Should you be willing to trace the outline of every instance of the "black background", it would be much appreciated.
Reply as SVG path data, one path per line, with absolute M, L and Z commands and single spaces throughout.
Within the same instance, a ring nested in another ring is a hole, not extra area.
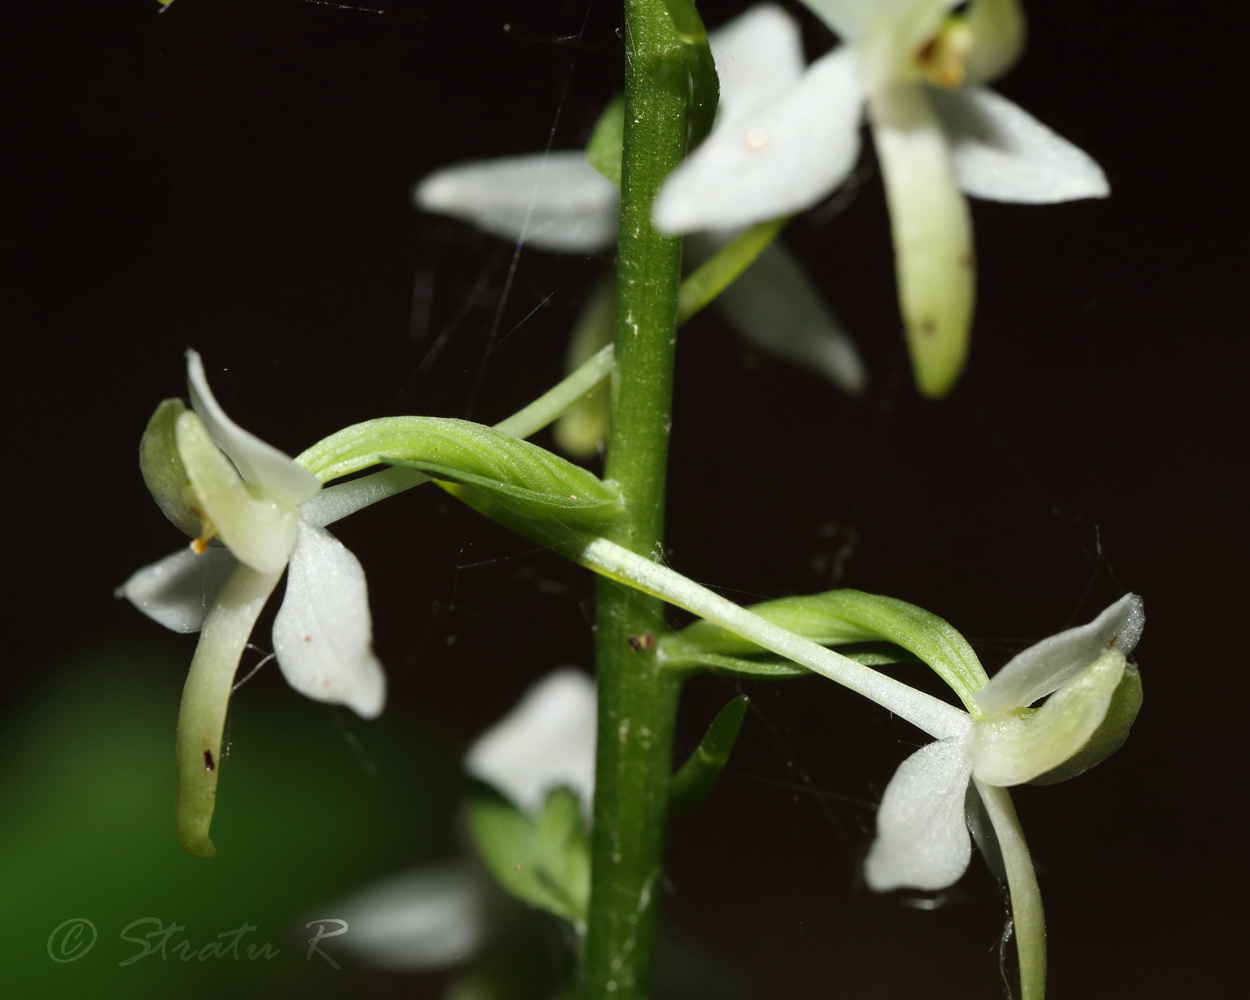
M 1048 903 L 1054 997 L 1222 995 L 1242 941 L 1242 668 L 1233 576 L 1241 557 L 1243 371 L 1245 256 L 1233 71 L 1243 33 L 1204 17 L 1146 16 L 1143 4 L 1030 3 L 1031 48 L 999 89 L 1097 158 L 1112 181 L 1110 200 L 1041 207 L 975 204 L 980 290 L 971 366 L 950 400 L 923 403 L 910 387 L 897 326 L 881 185 L 869 153 L 847 198 L 794 222 L 786 234 L 861 345 L 874 385 L 854 404 L 818 380 L 751 353 L 709 316 L 692 323 L 680 340 L 668 555 L 675 567 L 744 601 L 846 585 L 903 597 L 945 616 L 975 642 L 991 670 L 1029 642 L 1090 617 L 1126 589 L 1145 595 L 1149 624 L 1138 651 L 1147 701 L 1128 745 L 1082 781 L 1017 795 Z M 598 264 L 523 251 L 503 304 L 510 247 L 410 207 L 411 183 L 452 160 L 580 145 L 622 70 L 617 11 L 605 0 L 541 4 L 380 2 L 380 13 L 291 0 L 69 3 L 8 8 L 21 89 L 11 95 L 5 214 L 15 220 L 6 343 L 9 708 L 22 713 L 66 649 L 100 639 L 125 643 L 156 628 L 110 594 L 121 579 L 179 543 L 144 491 L 134 453 L 155 402 L 183 392 L 183 350 L 198 348 L 222 403 L 239 423 L 292 453 L 349 422 L 406 411 L 497 421 L 559 377 L 565 334 Z M 1002 899 L 979 863 L 934 913 L 867 892 L 856 875 L 882 787 L 919 735 L 822 681 L 745 687 L 757 705 L 717 796 L 673 830 L 665 912 L 758 997 L 999 997 L 996 951 Z M 429 489 L 381 505 L 339 526 L 369 573 L 378 649 L 389 669 L 393 702 L 410 706 L 463 745 L 549 667 L 590 661 L 588 585 L 582 573 L 476 520 Z M 684 751 L 736 683 L 705 679 L 690 687 L 678 740 Z M 349 973 L 358 995 L 435 995 L 433 981 Z M 253 682 L 278 712 L 289 697 L 272 669 Z M 704 3 L 711 25 L 746 5 Z M 806 18 L 813 53 L 830 38 Z M 169 640 L 173 658 L 190 658 L 190 640 Z

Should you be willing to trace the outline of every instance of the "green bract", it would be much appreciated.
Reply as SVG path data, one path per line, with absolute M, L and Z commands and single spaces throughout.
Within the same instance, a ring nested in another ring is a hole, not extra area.
M 356 424 L 326 438 L 296 458 L 323 483 L 382 463 L 416 469 L 438 480 L 471 486 L 531 521 L 555 521 L 570 525 L 599 525 L 618 517 L 623 509 L 616 485 L 600 480 L 590 472 L 537 446 L 476 423 L 459 419 L 427 417 L 388 417 Z
M 768 601 L 750 608 L 753 613 L 821 645 L 836 646 L 885 640 L 907 651 L 933 668 L 959 696 L 975 717 L 981 713 L 974 696 L 989 680 L 967 641 L 946 621 L 908 602 L 848 589 Z M 666 665 L 677 667 L 705 664 L 746 673 L 779 674 L 798 670 L 769 662 L 748 661 L 739 667 L 725 657 L 763 653 L 760 646 L 709 622 L 698 622 L 660 641 L 660 654 Z M 876 663 L 900 660 L 871 647 L 862 651 Z

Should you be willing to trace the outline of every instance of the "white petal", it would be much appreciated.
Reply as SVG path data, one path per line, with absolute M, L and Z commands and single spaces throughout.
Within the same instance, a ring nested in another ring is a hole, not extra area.
M 201 553 L 183 548 L 135 573 L 115 591 L 115 596 L 124 597 L 146 615 L 169 629 L 182 633 L 192 633 L 200 630 L 206 615 L 226 576 L 238 562 L 226 548 L 214 546 Z
M 590 165 L 583 151 L 560 151 L 464 163 L 438 171 L 419 182 L 413 197 L 420 208 L 466 221 L 492 234 L 544 249 L 585 254 L 612 246 L 617 238 L 619 191 Z
M 969 754 L 974 764 L 974 772 L 980 781 L 999 786 L 1009 786 L 1029 781 L 1061 765 L 1085 746 L 1106 717 L 1112 697 L 1124 674 L 1126 660 L 1122 651 L 1113 648 L 1104 650 L 1095 660 L 1052 695 L 1036 712 L 1022 716 L 1010 715 L 989 718 L 976 722 L 968 739 Z
M 469 961 L 480 949 L 486 936 L 489 903 L 494 892 L 490 881 L 478 865 L 468 860 L 456 859 L 424 866 L 390 878 L 333 905 L 328 912 L 348 923 L 349 931 L 342 939 L 343 946 L 371 964 L 395 970 L 430 970 L 446 968 Z
M 931 742 L 902 763 L 889 784 L 877 814 L 877 835 L 864 865 L 868 886 L 877 892 L 906 887 L 930 891 L 948 887 L 965 872 L 970 858 L 971 844 L 965 818 L 965 797 L 972 767 L 961 737 Z
M 806 64 L 803 52 L 799 27 L 793 17 L 773 3 L 762 3 L 751 8 L 739 17 L 709 34 L 709 45 L 717 68 L 720 90 L 720 112 L 722 116 L 743 111 L 751 106 L 770 102 L 799 79 Z
M 299 518 L 294 508 L 267 496 L 257 496 L 249 489 L 227 457 L 213 440 L 196 412 L 187 410 L 178 419 L 176 429 L 178 447 L 199 511 L 236 558 L 261 573 L 280 571 L 285 566 L 297 538 Z
M 558 786 L 568 786 L 589 806 L 593 792 L 596 721 L 596 697 L 594 681 L 582 672 L 567 667 L 550 674 L 529 689 L 515 708 L 471 745 L 465 759 L 466 772 L 478 779 L 490 783 L 525 811 L 538 812 L 549 790 Z
M 902 25 L 919 20 L 933 20 L 933 12 L 956 6 L 959 0 L 802 0 L 805 4 L 836 32 L 846 38 L 855 38 L 870 29 L 883 30 L 893 24 Z
M 201 358 L 195 350 L 187 350 L 188 386 L 193 408 L 207 428 L 213 440 L 229 456 L 245 479 L 276 499 L 286 504 L 297 505 L 312 496 L 321 487 L 317 479 L 282 452 L 241 428 L 230 419 L 215 399 L 208 385 Z
M 934 91 L 931 96 L 943 128 L 951 142 L 954 167 L 960 187 L 971 196 L 995 201 L 1039 204 L 1108 196 L 1110 189 L 1101 167 L 1087 154 L 1046 127 L 1014 103 L 989 90 L 977 87 L 966 87 L 956 93 Z
M 348 705 L 364 718 L 378 717 L 385 702 L 385 675 L 372 649 L 372 631 L 364 572 L 358 560 L 327 531 L 301 522 L 299 539 L 290 561 L 285 597 L 274 624 L 273 639 L 279 665 L 288 682 L 297 691 L 315 700 Z
M 743 226 L 808 208 L 843 182 L 857 158 L 859 147 L 858 128 L 863 100 L 852 53 L 844 47 L 812 64 L 798 83 L 773 102 L 729 114 L 719 121 L 705 142 L 666 181 L 656 201 L 653 216 L 657 228 L 672 233 Z
M 948 147 L 923 87 L 900 84 L 874 93 L 869 103 L 872 130 L 886 188 L 894 247 L 898 290 L 917 386 L 929 397 L 943 396 L 955 384 L 966 358 L 973 308 L 975 274 L 971 222 L 967 204 L 955 181 Z
M 764 250 L 753 264 L 718 297 L 716 304 L 726 320 L 747 340 L 762 351 L 824 376 L 849 395 L 858 396 L 867 382 L 863 364 L 854 345 L 794 259 L 780 245 L 774 244 Z
M 1133 594 L 1128 594 L 1107 608 L 1092 622 L 1051 636 L 1021 652 L 1004 666 L 977 695 L 977 701 L 986 714 L 1000 714 L 1027 706 L 1056 690 L 1067 680 L 1094 662 L 1106 650 L 1114 646 L 1127 656 L 1136 645 L 1144 626 L 1144 610 L 1141 598 Z

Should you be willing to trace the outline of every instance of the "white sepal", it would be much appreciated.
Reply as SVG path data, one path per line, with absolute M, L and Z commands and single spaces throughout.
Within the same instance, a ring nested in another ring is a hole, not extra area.
M 468 961 L 480 951 L 487 934 L 489 906 L 495 891 L 489 879 L 478 864 L 467 859 L 453 859 L 423 866 L 388 878 L 334 905 L 331 913 L 348 924 L 349 932 L 343 939 L 343 945 L 369 964 L 394 970 L 411 971 L 449 968 Z
M 297 691 L 316 700 L 347 705 L 364 718 L 378 717 L 385 702 L 385 676 L 372 648 L 372 630 L 364 572 L 358 560 L 326 530 L 299 521 L 299 540 L 291 556 L 284 600 L 275 621 L 273 633 L 274 648 L 281 669 L 289 684 Z
M 116 596 L 125 598 L 143 613 L 165 627 L 180 633 L 198 632 L 227 575 L 238 562 L 225 548 L 213 546 L 201 554 L 185 547 L 137 571 L 116 590 Z
M 754 105 L 770 102 L 798 80 L 806 65 L 799 28 L 793 17 L 775 4 L 765 3 L 755 6 L 721 28 L 709 34 L 709 43 L 719 78 L 719 103 L 722 114 L 730 114 Z
M 798 82 L 773 102 L 730 111 L 692 156 L 671 175 L 657 198 L 652 216 L 658 229 L 672 233 L 743 226 L 795 212 L 815 204 L 845 179 L 859 152 L 858 126 L 864 101 L 852 51 L 842 47 L 811 65 Z
M 721 293 L 715 304 L 726 320 L 748 341 L 763 352 L 790 362 L 825 377 L 853 398 L 863 392 L 867 379 L 865 368 L 854 344 L 818 294 L 797 262 L 780 244 L 774 243 L 765 249 L 743 274 Z M 692 235 L 691 244 L 702 238 Z
M 269 496 L 284 504 L 296 505 L 308 499 L 321 487 L 318 480 L 309 472 L 296 464 L 289 456 L 240 427 L 230 419 L 216 400 L 209 388 L 200 355 L 193 350 L 187 350 L 188 387 L 193 409 L 203 422 L 211 438 L 231 459 L 244 479 Z
M 903 886 L 929 891 L 947 888 L 965 872 L 970 858 L 971 844 L 965 818 L 965 798 L 972 767 L 960 736 L 928 743 L 902 763 L 888 785 L 877 815 L 877 835 L 865 863 L 865 875 L 868 886 L 879 893 Z
M 1102 169 L 1089 155 L 1051 130 L 1015 104 L 988 89 L 969 86 L 956 92 L 932 91 L 933 105 L 951 145 L 951 155 L 958 183 L 967 194 L 984 199 L 1003 202 L 1039 204 L 1108 196 L 1110 188 Z
M 513 710 L 476 740 L 466 755 L 464 766 L 469 775 L 493 785 L 526 812 L 537 813 L 550 790 L 558 786 L 569 787 L 588 806 L 593 795 L 596 724 L 596 694 L 593 680 L 581 672 L 568 667 L 551 673 L 530 688 Z
M 1127 594 L 1104 610 L 1092 622 L 1053 635 L 1024 650 L 1005 665 L 975 697 L 986 715 L 1002 714 L 1026 707 L 1056 690 L 1070 678 L 1093 663 L 1108 649 L 1114 647 L 1127 656 L 1132 652 L 1144 628 L 1144 610 L 1141 598 L 1133 594 Z
M 620 196 L 615 186 L 591 167 L 583 151 L 559 151 L 463 163 L 437 171 L 420 182 L 413 195 L 419 208 L 467 221 L 492 234 L 547 250 L 589 253 L 612 246 L 617 236 L 616 208 Z

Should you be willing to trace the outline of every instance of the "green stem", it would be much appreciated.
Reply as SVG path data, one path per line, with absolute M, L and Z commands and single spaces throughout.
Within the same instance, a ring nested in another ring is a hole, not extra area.
M 626 0 L 626 106 L 622 169 L 622 202 L 618 252 L 618 306 L 606 477 L 619 483 L 628 515 L 612 529 L 611 539 L 636 553 L 654 553 L 661 546 L 681 254 L 680 240 L 657 233 L 650 223 L 650 208 L 659 186 L 685 153 L 688 55 L 661 0 Z M 601 578 L 597 583 L 596 646 L 599 716 L 592 850 L 591 904 L 579 986 L 581 1000 L 641 1000 L 649 996 L 655 935 L 656 893 L 661 867 L 678 684 L 637 637 L 662 627 L 662 602 L 621 583 Z

